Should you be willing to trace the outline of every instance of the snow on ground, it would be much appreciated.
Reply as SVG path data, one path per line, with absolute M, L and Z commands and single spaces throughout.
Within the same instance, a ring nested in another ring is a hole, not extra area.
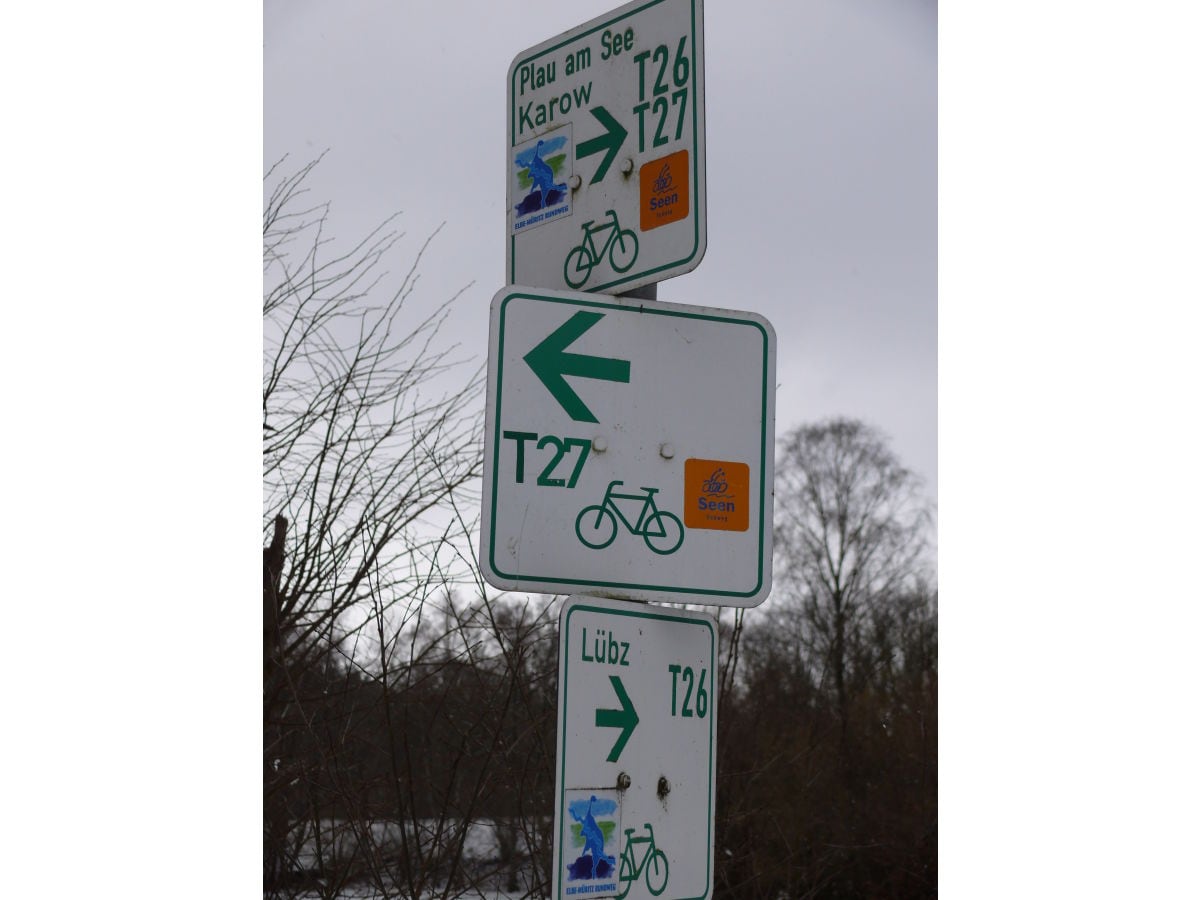
M 419 840 L 422 858 L 431 859 L 439 855 L 435 843 L 444 851 L 457 845 L 460 825 L 457 821 L 442 822 L 439 839 L 437 820 L 422 820 L 417 823 L 379 820 L 362 823 L 338 819 L 321 820 L 319 836 L 310 824 L 300 824 L 293 835 L 297 873 L 317 874 L 323 860 L 327 871 L 341 868 L 348 864 L 359 870 L 368 858 L 382 861 L 384 870 L 389 868 L 388 862 L 401 856 L 403 826 L 411 848 Z M 459 873 L 465 883 L 447 893 L 442 885 L 427 893 L 431 900 L 447 896 L 464 900 L 521 900 L 528 895 L 531 874 L 528 870 L 530 852 L 521 829 L 512 824 L 485 819 L 469 823 L 464 838 Z M 379 900 L 400 895 L 398 891 L 383 892 L 373 885 L 361 884 L 345 888 L 336 895 L 344 900 Z M 294 895 L 297 900 L 317 900 L 324 896 L 317 888 Z M 519 885 L 517 891 L 503 891 L 501 887 Z M 510 875 L 517 879 L 509 884 Z
M 348 820 L 328 819 L 320 821 L 320 835 L 315 834 L 310 824 L 300 825 L 301 833 L 294 835 L 301 841 L 297 857 L 298 867 L 302 870 L 318 869 L 319 857 L 324 859 L 327 865 L 354 856 L 360 848 L 376 850 L 383 853 L 399 851 L 402 846 L 401 823 L 394 820 L 376 820 L 366 823 L 367 833 L 362 833 L 362 825 Z M 469 823 L 463 843 L 463 862 L 478 863 L 501 860 L 503 855 L 500 832 L 502 828 L 514 829 L 510 837 L 518 855 L 528 856 L 529 852 L 520 829 L 512 825 L 499 824 L 487 818 Z M 415 829 L 411 822 L 404 823 L 410 844 L 419 840 L 424 856 L 428 854 L 437 838 L 438 820 L 419 820 Z M 443 847 L 459 838 L 457 821 L 442 822 L 441 841 Z
M 371 886 L 356 886 L 343 889 L 337 894 L 338 900 L 394 900 L 398 896 L 397 892 L 386 894 Z M 501 891 L 482 892 L 464 888 L 464 891 L 452 893 L 451 896 L 463 900 L 522 900 L 526 896 L 524 892 L 508 893 Z M 323 894 L 314 891 L 295 895 L 295 900 L 323 900 Z M 429 900 L 440 898 L 442 893 L 427 895 Z

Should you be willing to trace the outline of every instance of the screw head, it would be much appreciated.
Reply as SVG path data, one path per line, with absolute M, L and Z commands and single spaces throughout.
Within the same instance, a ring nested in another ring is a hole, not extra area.
M 582 183 L 581 178 L 578 174 L 574 174 L 569 177 L 568 183 L 571 190 L 578 190 Z
M 666 796 L 670 791 L 670 786 L 668 781 L 664 775 L 658 779 L 657 792 L 658 796 L 660 799 Z
M 606 438 L 599 436 L 593 437 L 592 447 L 595 452 L 602 453 L 606 451 L 608 446 Z
M 632 159 L 627 157 L 622 161 L 621 168 L 621 173 L 628 175 L 633 171 L 634 163 Z
M 663 443 L 660 447 L 660 455 L 665 459 L 669 459 L 673 458 L 675 454 L 675 450 L 672 443 Z
M 631 784 L 631 777 L 626 773 L 623 772 L 618 775 L 617 782 L 617 788 L 620 790 L 627 790 Z

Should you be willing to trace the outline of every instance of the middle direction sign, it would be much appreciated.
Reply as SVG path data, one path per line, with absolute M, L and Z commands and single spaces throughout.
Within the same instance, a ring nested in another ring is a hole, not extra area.
M 491 306 L 484 477 L 479 559 L 484 578 L 501 589 L 551 593 L 588 592 L 621 599 L 670 601 L 746 607 L 761 604 L 771 588 L 774 422 L 775 336 L 771 324 L 758 314 L 669 303 L 513 287 L 497 292 Z
M 506 268 L 508 283 L 614 294 L 694 270 L 705 252 L 706 230 L 702 0 L 636 0 L 516 55 L 508 72 Z

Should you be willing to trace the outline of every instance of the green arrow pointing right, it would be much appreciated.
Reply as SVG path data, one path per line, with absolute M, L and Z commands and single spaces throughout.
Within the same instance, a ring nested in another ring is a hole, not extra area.
M 576 159 L 580 160 L 600 152 L 606 153 L 589 184 L 595 184 L 603 179 L 629 132 L 602 106 L 596 106 L 589 111 L 606 128 L 604 133 L 581 143 L 576 146 Z
M 595 723 L 597 727 L 609 728 L 613 727 L 623 729 L 607 757 L 607 761 L 615 763 L 640 720 L 619 676 L 609 675 L 610 681 L 621 705 L 621 709 L 597 709 L 595 713 Z

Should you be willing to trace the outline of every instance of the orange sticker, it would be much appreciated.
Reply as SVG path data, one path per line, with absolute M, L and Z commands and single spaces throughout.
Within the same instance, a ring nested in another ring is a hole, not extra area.
M 686 459 L 685 464 L 685 506 L 684 521 L 687 528 L 745 531 L 749 528 L 750 470 L 746 463 L 700 459 Z
M 688 150 L 682 150 L 662 158 L 643 164 L 639 172 L 640 194 L 640 227 L 643 232 L 687 217 L 689 205 L 688 176 Z

